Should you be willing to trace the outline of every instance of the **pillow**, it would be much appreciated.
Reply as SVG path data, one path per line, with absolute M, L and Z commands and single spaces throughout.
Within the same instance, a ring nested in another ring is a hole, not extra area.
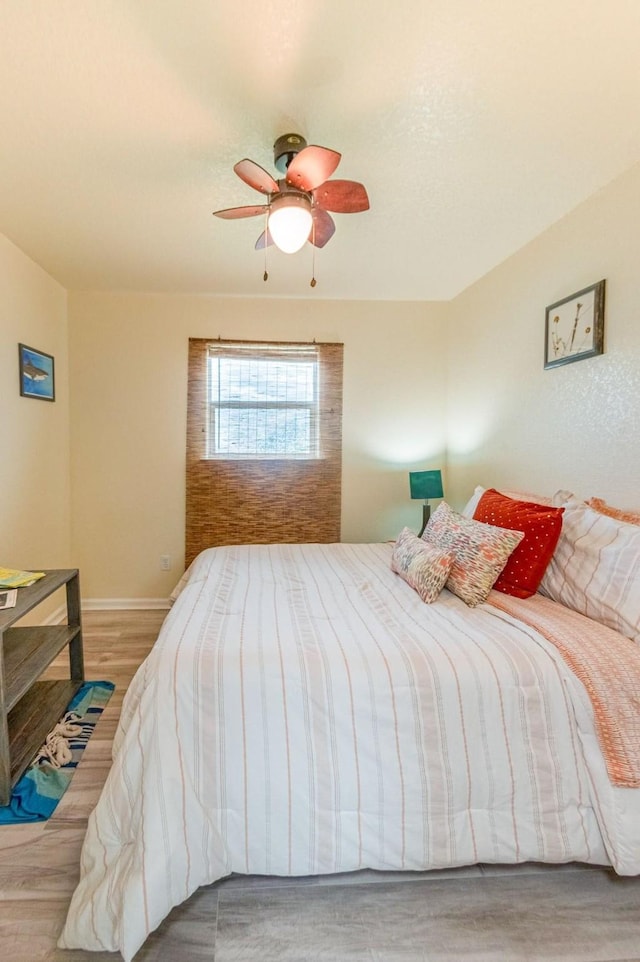
M 453 560 L 453 554 L 426 543 L 412 532 L 409 528 L 405 527 L 396 540 L 391 558 L 391 568 L 405 580 L 419 595 L 424 602 L 431 603 L 438 597 L 448 578 Z
M 561 489 L 555 492 L 552 498 L 548 503 L 555 506 L 563 506 L 570 501 L 578 501 L 573 492 Z
M 499 492 L 507 497 L 518 500 L 525 501 L 539 505 L 550 505 L 553 503 L 551 498 L 544 496 L 515 491 L 508 490 Z M 481 486 L 476 486 L 473 494 L 461 512 L 466 517 L 472 518 L 479 501 L 486 489 Z
M 485 600 L 511 553 L 524 537 L 523 532 L 504 529 L 465 517 L 454 511 L 444 500 L 432 515 L 422 536 L 423 540 L 455 555 L 449 576 L 445 586 L 470 606 L 475 606 Z
M 474 519 L 505 528 L 524 532 L 523 539 L 510 556 L 494 585 L 494 589 L 521 598 L 527 598 L 535 594 L 556 547 L 562 526 L 563 507 L 551 507 L 522 500 L 516 500 L 489 488 L 481 497 L 473 515 Z
M 486 489 L 481 486 L 476 486 L 472 495 L 461 512 L 464 517 L 472 518 L 479 501 Z
M 499 492 L 505 496 L 513 499 L 544 506 L 549 506 L 553 504 L 552 498 L 532 493 L 507 489 L 504 489 Z
M 610 506 L 602 499 L 594 497 L 587 500 L 586 503 L 597 512 L 608 516 L 617 520 L 636 525 L 640 525 L 640 513 L 620 509 Z
M 599 513 L 585 503 L 571 498 L 565 504 L 562 530 L 556 550 L 542 579 L 540 591 L 548 597 L 605 625 L 640 643 L 640 528 Z

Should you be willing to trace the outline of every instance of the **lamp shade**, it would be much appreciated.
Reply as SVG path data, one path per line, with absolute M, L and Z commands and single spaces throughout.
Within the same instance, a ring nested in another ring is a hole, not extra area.
M 310 235 L 312 224 L 311 205 L 307 197 L 297 194 L 287 193 L 280 197 L 276 196 L 271 203 L 268 221 L 268 228 L 273 241 L 279 249 L 285 253 L 294 253 L 301 249 Z
M 441 472 L 440 470 L 433 470 L 429 471 L 409 472 L 411 498 L 426 500 L 430 498 L 439 498 L 443 496 L 443 490 Z

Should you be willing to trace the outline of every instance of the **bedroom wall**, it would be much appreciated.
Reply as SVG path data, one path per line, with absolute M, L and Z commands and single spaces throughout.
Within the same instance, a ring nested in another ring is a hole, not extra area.
M 70 548 L 70 508 L 67 295 L 64 289 L 4 236 L 0 234 L 0 381 L 2 405 L 2 440 L 0 446 L 0 566 L 18 568 L 44 568 L 73 566 Z M 55 360 L 55 399 L 53 403 L 20 396 L 17 345 L 21 342 L 53 355 Z M 57 597 L 38 609 L 39 616 L 44 617 L 61 602 Z
M 69 293 L 73 500 L 72 543 L 81 571 L 85 599 L 166 599 L 182 571 L 184 550 L 185 444 L 187 357 L 188 337 L 344 341 L 343 480 L 342 540 L 350 542 L 393 539 L 404 523 L 418 528 L 422 509 L 409 499 L 407 472 L 412 468 L 444 467 L 445 383 L 442 306 L 438 304 L 236 299 L 170 295 Z M 158 559 L 165 553 L 172 557 L 172 571 L 161 572 Z
M 445 307 L 448 335 L 448 451 L 449 496 L 459 508 L 477 483 L 548 494 L 565 487 L 582 496 L 598 495 L 620 506 L 640 508 L 640 273 L 638 269 L 640 190 L 640 165 L 605 188 Z M 545 307 L 606 277 L 605 354 L 544 371 L 543 362 Z

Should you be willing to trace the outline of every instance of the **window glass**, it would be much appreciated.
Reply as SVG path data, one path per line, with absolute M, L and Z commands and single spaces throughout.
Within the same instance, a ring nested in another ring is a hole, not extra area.
M 207 453 L 209 457 L 317 457 L 318 442 L 317 434 L 318 381 L 317 358 L 307 349 L 284 358 L 282 348 L 274 348 L 274 357 L 268 357 L 268 351 L 262 346 L 254 357 L 249 355 L 247 347 L 225 352 L 212 347 L 208 359 L 208 396 L 209 412 Z

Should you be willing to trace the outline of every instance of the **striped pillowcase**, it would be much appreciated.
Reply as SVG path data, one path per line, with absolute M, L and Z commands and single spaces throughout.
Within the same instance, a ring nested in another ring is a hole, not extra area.
M 438 597 L 448 578 L 453 561 L 453 554 L 427 544 L 406 526 L 400 534 L 394 546 L 390 567 L 405 580 L 419 595 L 425 603 L 431 603 Z
M 524 537 L 524 532 L 503 528 L 468 518 L 454 511 L 444 500 L 432 515 L 422 536 L 423 540 L 443 550 L 452 552 L 455 557 L 445 586 L 470 606 L 476 606 L 485 600 L 511 554 Z
M 636 642 L 640 642 L 640 528 L 599 513 L 583 502 L 571 497 L 564 504 L 563 527 L 555 552 L 544 575 L 539 589 L 542 594 L 615 630 Z

